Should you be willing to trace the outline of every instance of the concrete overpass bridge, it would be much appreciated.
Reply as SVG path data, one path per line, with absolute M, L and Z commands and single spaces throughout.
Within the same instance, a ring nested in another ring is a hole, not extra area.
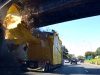
M 45 3 L 41 5 L 39 11 L 39 18 L 38 18 L 39 20 L 38 25 L 39 27 L 44 26 L 50 25 L 53 24 L 62 22 L 72 20 L 83 18 L 93 16 L 100 15 L 100 0 L 48 0 L 48 3 L 44 2 Z
M 100 0 L 0 0 L 1 2 L 0 6 L 1 5 L 5 2 L 8 1 L 14 2 L 13 1 L 17 3 L 23 7 L 23 5 L 27 5 L 28 6 L 32 9 L 36 8 L 35 9 L 35 13 L 34 11 L 32 17 L 33 19 L 34 17 L 35 27 L 41 27 L 53 24 L 62 22 L 72 20 L 83 18 L 93 16 L 100 15 Z M 11 4 L 10 2 L 9 4 Z

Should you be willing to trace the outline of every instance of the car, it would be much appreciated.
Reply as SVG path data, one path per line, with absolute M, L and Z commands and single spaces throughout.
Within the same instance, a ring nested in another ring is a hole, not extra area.
M 72 58 L 70 61 L 71 64 L 77 64 L 77 62 L 78 62 L 76 58 Z
M 80 59 L 80 61 L 79 59 L 80 63 L 84 63 L 84 59 Z
M 64 63 L 69 63 L 69 60 L 67 59 L 68 60 L 64 60 Z

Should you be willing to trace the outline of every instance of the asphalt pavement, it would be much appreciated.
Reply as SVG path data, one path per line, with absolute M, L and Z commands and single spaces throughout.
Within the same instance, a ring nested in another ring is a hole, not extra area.
M 65 63 L 63 66 L 55 70 L 54 69 L 54 73 L 63 74 L 67 75 L 65 74 L 69 75 L 67 74 L 71 75 L 69 74 L 77 74 L 75 75 L 80 74 L 78 75 L 82 74 L 86 74 L 84 75 L 89 74 L 91 74 L 96 75 L 96 74 L 100 75 L 100 66 L 93 65 L 89 64 L 81 63 L 75 64 Z
M 20 70 L 12 69 L 10 71 L 8 70 L 7 72 L 7 69 L 3 70 L 4 69 L 0 69 L 0 75 L 100 75 L 100 66 L 93 65 L 89 64 L 80 63 L 76 64 L 65 63 L 64 65 L 58 68 L 57 68 L 51 72 L 46 73 L 44 72 L 21 72 Z

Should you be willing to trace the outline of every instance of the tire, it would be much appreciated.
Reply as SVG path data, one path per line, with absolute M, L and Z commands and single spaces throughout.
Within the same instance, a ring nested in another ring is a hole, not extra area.
M 77 65 L 77 62 L 76 63 Z
M 71 63 L 72 65 L 72 62 Z
M 45 70 L 43 71 L 48 72 L 51 70 L 51 65 L 50 64 L 46 64 L 45 66 Z
M 21 66 L 21 70 L 25 72 L 28 71 L 27 66 L 28 65 L 22 64 Z
M 36 61 L 31 61 L 29 62 L 28 63 L 29 67 L 32 68 L 38 68 L 38 62 Z

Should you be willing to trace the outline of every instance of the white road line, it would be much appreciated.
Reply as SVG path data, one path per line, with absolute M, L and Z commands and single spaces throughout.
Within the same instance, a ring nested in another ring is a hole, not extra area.
M 85 72 L 88 72 L 88 70 L 85 70 Z

